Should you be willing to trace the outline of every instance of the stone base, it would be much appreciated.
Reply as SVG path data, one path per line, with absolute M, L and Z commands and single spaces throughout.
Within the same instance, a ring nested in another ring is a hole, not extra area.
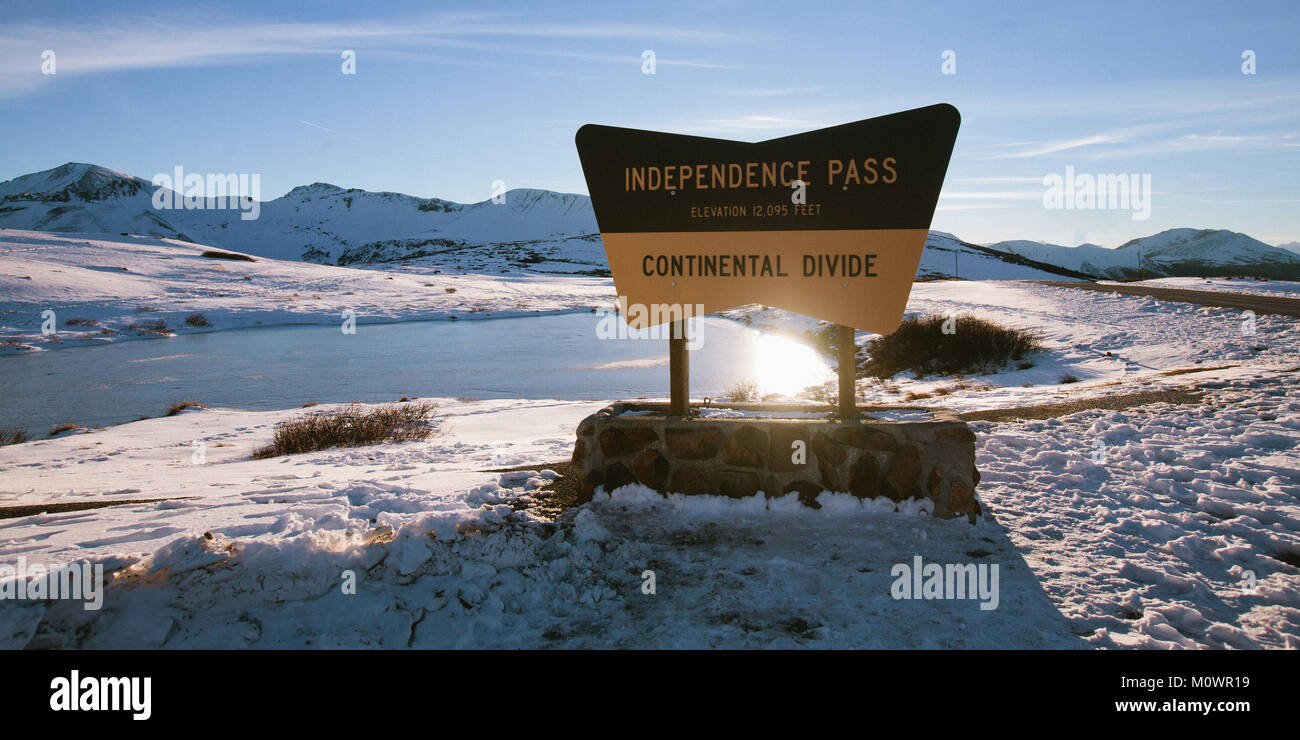
M 949 409 L 898 406 L 861 408 L 862 422 L 845 424 L 833 419 L 834 409 L 827 406 L 727 403 L 706 408 L 694 403 L 691 418 L 669 417 L 667 403 L 614 403 L 580 422 L 572 460 L 582 471 L 581 494 L 589 497 L 597 485 L 608 491 L 635 482 L 661 492 L 749 497 L 760 491 L 779 497 L 796 491 L 804 504 L 818 508 L 815 497 L 824 490 L 849 493 L 862 498 L 885 496 L 897 503 L 912 498 L 931 498 L 935 517 L 967 516 L 972 522 L 981 510 L 974 491 L 980 475 L 975 468 L 975 434 Z

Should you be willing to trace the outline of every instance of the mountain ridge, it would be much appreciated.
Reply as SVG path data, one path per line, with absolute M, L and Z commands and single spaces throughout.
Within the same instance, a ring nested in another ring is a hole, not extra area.
M 95 164 L 71 162 L 0 182 L 0 227 L 54 232 L 127 233 L 179 239 L 267 257 L 344 265 L 362 265 L 438 258 L 456 269 L 474 269 L 498 262 L 521 269 L 544 264 L 581 274 L 607 273 L 597 227 L 589 196 L 531 188 L 517 188 L 472 204 L 386 191 L 372 191 L 320 182 L 296 186 L 281 196 L 263 201 L 233 198 L 192 199 L 188 205 L 177 192 L 175 202 L 193 207 L 156 208 L 152 181 Z M 917 279 L 1006 275 L 1030 278 L 1072 277 L 1077 279 L 1256 274 L 1265 277 L 1300 279 L 1300 255 L 1227 230 L 1178 228 L 1135 239 L 1111 250 L 1091 243 L 1071 247 L 1028 240 L 1011 240 L 977 246 L 945 232 L 931 231 Z M 255 208 L 257 219 L 243 217 Z
M 988 245 L 993 248 L 1105 278 L 1160 277 L 1210 277 L 1248 274 L 1263 277 L 1300 280 L 1300 255 L 1267 244 L 1243 233 L 1220 229 L 1174 228 L 1129 241 L 1112 250 L 1088 244 L 1073 247 L 1023 240 L 1004 241 Z

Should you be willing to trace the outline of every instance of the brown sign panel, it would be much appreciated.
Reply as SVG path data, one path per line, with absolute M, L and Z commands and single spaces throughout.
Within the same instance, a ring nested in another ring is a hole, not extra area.
M 961 120 L 954 106 L 941 104 L 762 142 L 750 143 L 588 124 L 577 131 L 576 142 L 616 288 L 632 305 L 702 305 L 710 312 L 758 302 L 876 333 L 890 333 L 900 324 Z M 661 312 L 643 311 L 626 316 L 634 328 L 646 328 Z

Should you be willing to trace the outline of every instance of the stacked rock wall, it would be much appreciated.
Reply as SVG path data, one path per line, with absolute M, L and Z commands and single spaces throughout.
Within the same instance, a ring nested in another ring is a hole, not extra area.
M 581 492 L 588 497 L 598 485 L 608 491 L 635 482 L 662 492 L 747 497 L 761 491 L 772 497 L 797 492 L 802 502 L 816 507 L 816 495 L 825 490 L 850 493 L 863 498 L 887 497 L 899 503 L 913 497 L 933 500 L 935 517 L 966 516 L 972 520 L 981 511 L 974 490 L 980 476 L 975 468 L 975 435 L 955 413 L 945 409 L 890 407 L 881 411 L 910 411 L 929 417 L 924 420 L 875 420 L 868 414 L 860 424 L 844 424 L 828 419 L 780 418 L 783 410 L 806 416 L 810 408 L 731 404 L 727 408 L 766 415 L 684 419 L 667 417 L 665 405 L 622 403 L 605 408 L 580 423 L 572 461 L 582 470 Z

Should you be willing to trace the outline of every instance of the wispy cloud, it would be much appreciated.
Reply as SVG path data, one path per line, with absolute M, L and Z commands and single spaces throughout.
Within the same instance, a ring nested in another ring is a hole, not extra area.
M 683 133 L 707 135 L 759 135 L 781 133 L 795 133 L 824 127 L 828 124 L 816 121 L 758 114 L 751 114 L 705 119 L 672 127 L 671 131 Z
M 987 159 L 1029 158 L 1101 144 L 1114 143 L 1127 141 L 1133 134 L 1121 132 L 1114 132 L 1052 142 L 1036 143 L 1018 151 L 1001 154 L 987 155 L 980 158 Z
M 808 94 L 824 90 L 824 85 L 792 88 L 735 89 L 722 90 L 723 94 L 734 96 L 749 97 L 770 97 Z
M 522 48 L 516 40 L 504 45 L 483 44 L 475 39 L 519 39 L 633 42 L 638 52 L 647 43 L 722 45 L 753 38 L 752 34 L 659 24 L 573 22 L 569 23 L 533 23 L 514 14 L 484 13 L 447 13 L 390 21 L 274 22 L 223 21 L 188 13 L 146 20 L 69 23 L 27 22 L 0 26 L 0 95 L 13 95 L 32 90 L 49 79 L 41 74 L 42 51 L 55 51 L 58 76 L 147 69 L 245 63 L 256 59 L 338 53 L 343 49 L 372 49 L 380 53 L 436 47 L 476 48 L 498 54 L 529 54 L 562 57 L 605 63 L 640 63 L 639 56 Z M 726 64 L 711 59 L 658 58 L 658 65 L 725 69 Z
M 299 119 L 298 123 L 302 124 L 315 129 L 359 143 L 361 143 L 361 140 L 354 137 L 324 126 L 313 122 L 303 120 Z
M 962 182 L 1003 183 L 1042 183 L 1043 176 L 1002 176 L 1000 177 L 971 177 L 957 178 L 953 181 Z
M 1007 200 L 1041 200 L 1043 191 L 945 191 L 941 192 L 940 200 L 950 199 Z
M 1003 209 L 1010 208 L 1005 204 L 965 204 L 959 205 L 941 204 L 936 207 L 936 211 L 943 211 L 947 212 L 956 211 Z

